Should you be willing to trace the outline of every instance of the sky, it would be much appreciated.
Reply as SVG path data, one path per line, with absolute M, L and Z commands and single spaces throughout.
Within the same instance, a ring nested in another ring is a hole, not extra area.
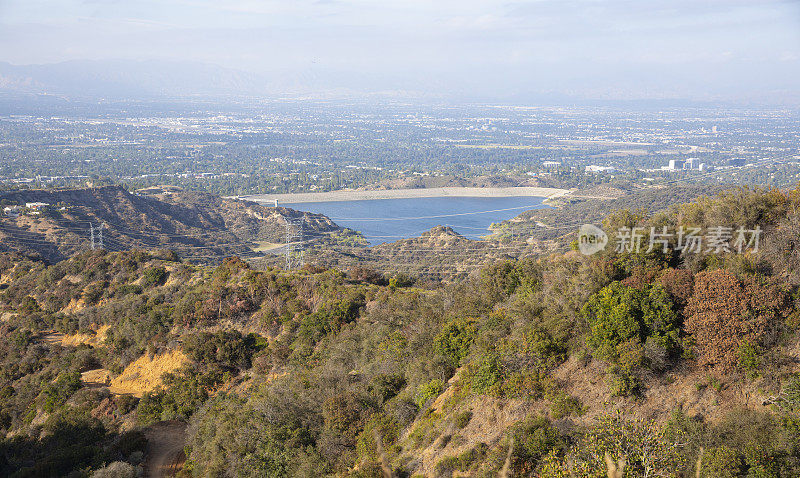
M 278 82 L 304 82 L 321 87 L 376 91 L 412 91 L 480 97 L 556 95 L 620 99 L 659 98 L 778 100 L 800 95 L 800 0 L 499 0 L 58 0 L 0 0 L 0 60 L 14 64 L 36 64 L 89 59 L 194 61 L 256 73 Z

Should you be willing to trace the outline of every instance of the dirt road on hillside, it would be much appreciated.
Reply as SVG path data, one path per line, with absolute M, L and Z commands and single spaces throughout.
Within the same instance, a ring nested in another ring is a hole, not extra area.
M 146 476 L 150 478 L 157 478 L 174 476 L 182 468 L 186 458 L 183 450 L 186 437 L 186 424 L 179 421 L 168 421 L 155 424 L 143 430 L 148 442 L 145 464 Z

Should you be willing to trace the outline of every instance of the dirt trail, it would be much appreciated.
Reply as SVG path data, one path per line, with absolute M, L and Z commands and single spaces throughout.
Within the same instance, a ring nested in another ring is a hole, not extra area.
M 186 436 L 186 424 L 179 421 L 168 421 L 157 423 L 143 430 L 148 441 L 145 465 L 146 477 L 157 478 L 174 476 L 183 466 L 185 459 L 185 455 L 183 450 Z

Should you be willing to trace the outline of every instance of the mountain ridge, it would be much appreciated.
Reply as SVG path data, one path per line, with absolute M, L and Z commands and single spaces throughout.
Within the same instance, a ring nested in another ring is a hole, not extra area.
M 269 81 L 260 75 L 198 62 L 103 60 L 71 60 L 63 62 L 46 64 L 16 65 L 0 61 L 0 91 L 61 95 L 80 98 L 93 97 L 127 98 L 132 97 L 154 98 L 169 96 L 189 97 L 196 95 L 260 95 L 270 92 Z
M 104 186 L 95 188 L 52 190 L 14 190 L 0 193 L 0 203 L 23 206 L 27 203 L 41 202 L 50 205 L 41 211 L 0 219 L 1 251 L 34 253 L 49 262 L 57 262 L 79 251 L 91 247 L 93 230 L 97 246 L 100 238 L 99 226 L 104 225 L 104 245 L 111 250 L 138 248 L 171 248 L 186 258 L 196 258 L 212 262 L 226 256 L 237 254 L 247 258 L 254 255 L 253 246 L 261 242 L 277 243 L 284 240 L 286 219 L 303 220 L 306 234 L 311 237 L 342 230 L 325 216 L 283 208 L 271 208 L 249 202 L 228 200 L 204 193 L 179 192 L 150 196 L 131 193 L 120 186 Z

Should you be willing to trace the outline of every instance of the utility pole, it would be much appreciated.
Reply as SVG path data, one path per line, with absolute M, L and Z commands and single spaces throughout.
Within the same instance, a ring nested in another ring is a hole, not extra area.
M 91 250 L 95 250 L 96 245 L 95 242 L 95 236 L 93 223 L 92 225 L 90 222 L 91 247 Z
M 285 218 L 285 244 L 285 270 L 290 270 L 304 265 L 304 246 L 303 242 L 304 224 L 304 218 L 296 219 Z
M 99 247 L 100 249 L 104 249 L 104 241 L 103 230 L 106 224 L 102 223 L 101 223 L 99 227 Z

